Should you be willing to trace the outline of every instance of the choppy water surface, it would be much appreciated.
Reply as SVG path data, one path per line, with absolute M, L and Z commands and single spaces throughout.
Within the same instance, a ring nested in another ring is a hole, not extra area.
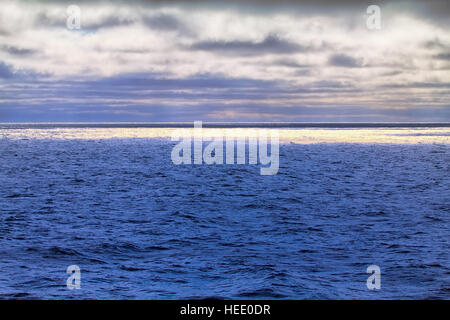
M 450 145 L 448 128 L 396 129 L 280 129 L 280 170 L 276 176 L 261 176 L 257 165 L 173 165 L 169 155 L 175 143 L 170 141 L 170 129 L 140 128 L 66 128 L 62 129 L 4 128 L 0 130 L 0 267 L 0 298 L 49 298 L 162 299 L 214 297 L 248 299 L 441 298 L 450 299 Z M 81 290 L 66 289 L 66 267 L 75 264 L 80 266 L 82 274 Z M 373 264 L 381 267 L 381 290 L 369 291 L 366 286 L 366 267 Z

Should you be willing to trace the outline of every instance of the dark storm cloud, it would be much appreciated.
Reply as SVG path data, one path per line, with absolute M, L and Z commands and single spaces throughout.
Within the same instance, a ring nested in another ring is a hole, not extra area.
M 361 67 L 361 62 L 354 58 L 348 55 L 342 54 L 335 54 L 330 57 L 328 61 L 328 65 L 333 66 L 341 67 L 354 68 Z
M 236 55 L 251 55 L 274 54 L 289 54 L 307 50 L 307 48 L 295 43 L 285 40 L 273 35 L 269 35 L 263 40 L 259 42 L 245 41 L 236 40 L 232 41 L 202 41 L 194 44 L 189 48 L 193 50 L 209 51 L 221 54 Z
M 0 61 L 0 79 L 6 79 L 11 78 L 13 77 L 13 73 L 11 69 L 5 63 Z

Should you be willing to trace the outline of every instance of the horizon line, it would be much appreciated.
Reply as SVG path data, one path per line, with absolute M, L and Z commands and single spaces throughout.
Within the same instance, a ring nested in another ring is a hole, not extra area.
M 263 122 L 259 121 L 251 122 L 225 121 L 227 122 L 206 121 L 202 121 L 202 127 L 209 128 L 255 128 L 259 127 L 270 128 L 359 128 L 405 127 L 450 127 L 450 122 Z M 129 122 L 131 121 L 116 121 L 112 122 L 86 121 L 82 122 L 60 121 L 56 122 L 50 121 L 41 121 L 37 122 L 0 122 L 0 126 L 6 126 L 2 129 L 12 128 L 18 129 L 26 127 L 32 127 L 44 129 L 47 128 L 80 128 L 84 127 L 95 128 L 122 128 L 189 128 L 193 127 L 194 121 L 165 121 L 167 122 L 159 121 L 155 122 L 143 121 Z

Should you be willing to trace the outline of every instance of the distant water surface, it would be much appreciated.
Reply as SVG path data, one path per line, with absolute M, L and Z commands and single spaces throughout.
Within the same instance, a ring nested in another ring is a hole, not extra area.
M 343 124 L 329 124 L 331 127 L 316 127 L 312 124 L 304 124 L 300 127 L 294 127 L 301 124 L 288 124 L 284 126 L 276 123 L 272 124 L 260 124 L 254 127 L 238 127 L 230 125 L 214 126 L 205 124 L 201 131 L 203 137 L 248 137 L 257 136 L 264 130 L 268 136 L 270 131 L 276 130 L 282 143 L 297 143 L 301 144 L 320 143 L 384 143 L 407 144 L 430 143 L 450 143 L 450 127 L 443 124 L 422 124 L 425 126 L 418 126 L 402 127 L 398 125 L 390 127 L 373 127 L 377 124 L 360 127 L 353 127 Z M 174 136 L 194 136 L 193 124 L 176 124 L 180 126 L 162 127 L 153 123 L 135 125 L 131 123 L 126 124 L 110 123 L 87 124 L 77 123 L 47 124 L 38 123 L 29 125 L 21 124 L 0 124 L 0 137 L 11 139 L 58 139 L 69 140 L 73 139 L 86 140 L 120 139 L 135 138 L 152 138 L 165 139 Z

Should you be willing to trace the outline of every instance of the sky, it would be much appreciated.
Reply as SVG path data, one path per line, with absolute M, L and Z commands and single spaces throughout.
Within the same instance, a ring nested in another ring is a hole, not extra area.
M 450 122 L 450 4 L 449 0 L 407 1 L 258 0 L 224 1 L 215 0 L 173 1 L 51 1 L 1 0 L 0 5 L 0 122 L 131 121 L 216 121 L 220 122 L 287 121 L 312 122 Z M 374 12 L 366 10 L 370 4 L 380 7 L 379 28 L 373 26 Z M 80 29 L 70 28 L 75 20 L 69 5 L 79 8 Z

